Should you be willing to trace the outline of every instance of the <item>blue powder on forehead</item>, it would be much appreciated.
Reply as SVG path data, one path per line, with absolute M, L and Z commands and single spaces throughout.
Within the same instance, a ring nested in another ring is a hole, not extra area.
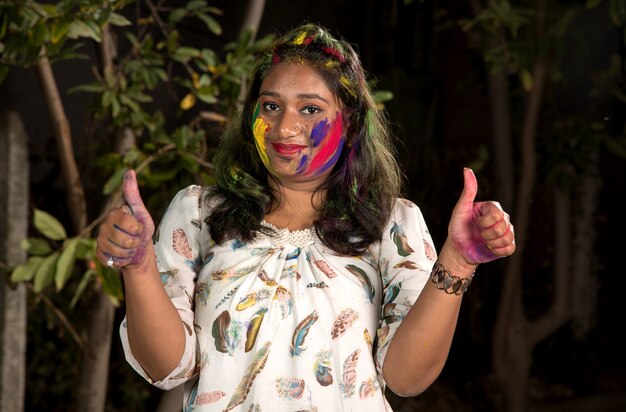
M 313 146 L 316 147 L 318 146 L 327 134 L 328 130 L 330 126 L 328 120 L 329 119 L 324 119 L 315 125 L 311 133 L 311 139 L 313 142 Z

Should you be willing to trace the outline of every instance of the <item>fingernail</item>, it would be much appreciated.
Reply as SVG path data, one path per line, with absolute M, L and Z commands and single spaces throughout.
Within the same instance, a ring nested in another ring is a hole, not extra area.
M 123 211 L 128 214 L 131 214 L 132 216 L 132 211 L 129 206 L 125 205 L 123 206 L 122 207 Z

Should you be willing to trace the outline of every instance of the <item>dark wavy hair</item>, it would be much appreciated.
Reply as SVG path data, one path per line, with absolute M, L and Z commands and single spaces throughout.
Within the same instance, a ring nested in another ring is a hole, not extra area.
M 314 222 L 317 234 L 324 244 L 339 254 L 350 255 L 361 255 L 369 245 L 380 239 L 391 212 L 395 199 L 399 196 L 401 175 L 395 158 L 386 115 L 376 106 L 358 55 L 346 41 L 333 37 L 325 28 L 312 24 L 304 24 L 279 38 L 258 59 L 252 74 L 250 86 L 239 121 L 235 121 L 225 132 L 214 158 L 215 174 L 217 182 L 213 195 L 208 200 L 211 204 L 211 212 L 206 220 L 213 240 L 219 244 L 232 237 L 251 242 L 257 233 L 268 233 L 272 230 L 261 224 L 264 217 L 279 200 L 279 194 L 272 191 L 268 184 L 268 178 L 274 178 L 265 168 L 255 146 L 252 128 L 253 114 L 262 82 L 274 66 L 282 62 L 296 61 L 309 63 L 325 80 L 328 87 L 344 105 L 344 117 L 347 121 L 346 141 L 339 158 L 327 180 L 318 190 L 326 190 L 326 197 L 321 207 L 319 219 Z

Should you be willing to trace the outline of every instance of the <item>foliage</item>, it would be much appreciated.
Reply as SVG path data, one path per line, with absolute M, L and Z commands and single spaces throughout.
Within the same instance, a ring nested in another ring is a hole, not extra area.
M 85 172 L 102 180 L 90 186 L 103 188 L 102 193 L 87 193 L 88 209 L 100 213 L 104 198 L 109 197 L 113 204 L 120 199 L 123 172 L 129 168 L 135 168 L 147 205 L 166 202 L 184 185 L 192 183 L 211 184 L 211 140 L 220 134 L 233 115 L 240 91 L 242 77 L 250 71 L 254 54 L 269 45 L 271 35 L 253 42 L 251 32 L 245 32 L 235 41 L 226 43 L 222 50 L 197 46 L 185 39 L 186 27 L 198 24 L 220 44 L 222 29 L 218 19 L 222 12 L 203 0 L 185 2 L 161 1 L 156 5 L 150 0 L 65 0 L 50 4 L 32 0 L 0 1 L 0 83 L 6 79 L 11 67 L 33 67 L 45 56 L 53 63 L 66 59 L 88 59 L 88 54 L 79 54 L 87 42 L 95 42 L 106 48 L 113 37 L 119 39 L 113 49 L 121 52 L 108 60 L 94 61 L 94 82 L 75 85 L 69 92 L 84 92 L 86 99 L 92 98 L 88 109 L 92 123 L 86 130 L 107 131 L 105 136 L 90 136 L 98 139 L 95 151 L 98 155 Z M 98 216 L 80 233 L 68 236 L 66 216 L 55 217 L 42 210 L 34 209 L 32 235 L 21 243 L 29 255 L 25 263 L 9 269 L 11 282 L 25 282 L 36 297 L 35 302 L 46 302 L 51 317 L 57 319 L 54 327 L 64 327 L 79 346 L 84 345 L 79 333 L 82 313 L 71 310 L 80 307 L 92 282 L 99 282 L 114 305 L 118 306 L 123 298 L 121 279 L 117 272 L 101 265 L 95 258 L 95 241 L 92 232 L 105 215 Z M 114 150 L 115 138 L 121 135 L 130 136 L 131 146 L 125 150 Z M 164 113 L 164 96 L 176 110 L 175 122 Z
M 168 8 L 161 2 L 158 7 L 146 0 L 146 5 L 151 12 L 148 17 L 137 17 L 135 26 L 123 15 L 132 1 L 66 0 L 53 5 L 29 1 L 1 4 L 0 48 L 3 52 L 0 62 L 0 72 L 5 77 L 10 66 L 30 66 L 36 64 L 43 49 L 52 61 L 76 56 L 75 52 L 81 45 L 72 39 L 87 38 L 98 42 L 102 40 L 106 24 L 116 26 L 127 43 L 128 53 L 123 56 L 118 56 L 113 67 L 95 72 L 95 82 L 75 86 L 71 91 L 93 93 L 95 98 L 91 108 L 97 122 L 109 128 L 111 135 L 125 127 L 132 132 L 138 143 L 123 154 L 113 151 L 110 142 L 103 142 L 102 153 L 94 164 L 110 176 L 103 186 L 103 195 L 119 194 L 123 172 L 128 168 L 136 168 L 142 186 L 151 189 L 171 185 L 170 196 L 178 183 L 175 179 L 191 181 L 198 174 L 204 184 L 212 181 L 206 133 L 200 123 L 206 119 L 216 121 L 223 127 L 232 113 L 238 96 L 241 77 L 251 69 L 254 53 L 267 46 L 272 37 L 250 42 L 251 32 L 246 32 L 235 42 L 227 43 L 223 57 L 210 48 L 198 48 L 184 42 L 181 28 L 188 19 L 200 20 L 209 32 L 218 35 L 223 31 L 214 16 L 220 15 L 221 11 L 201 0 L 187 2 L 183 7 Z M 14 269 L 11 279 L 15 282 L 33 282 L 35 292 L 39 293 L 54 282 L 58 293 L 74 273 L 74 266 L 86 267 L 81 276 L 81 285 L 75 298 L 79 296 L 87 282 L 95 277 L 102 281 L 112 301 L 117 304 L 122 297 L 119 278 L 110 270 L 102 267 L 94 260 L 94 239 L 87 233 L 68 238 L 62 225 L 58 220 L 43 211 L 34 210 L 34 226 L 43 237 L 33 237 L 24 241 L 23 246 L 30 256 L 28 261 Z M 153 108 L 154 95 L 164 88 L 168 89 L 180 108 L 179 116 L 196 107 L 196 117 L 169 131 L 163 113 Z M 177 97 L 182 89 L 184 97 Z

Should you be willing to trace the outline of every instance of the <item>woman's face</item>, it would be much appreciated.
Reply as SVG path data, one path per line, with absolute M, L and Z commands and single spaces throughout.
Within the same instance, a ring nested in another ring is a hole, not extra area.
M 319 181 L 326 178 L 337 161 L 345 141 L 343 120 L 341 103 L 328 87 L 325 81 L 309 64 L 285 62 L 275 66 L 261 84 L 258 102 L 253 116 L 253 133 L 257 149 L 262 160 L 269 172 L 283 182 Z

